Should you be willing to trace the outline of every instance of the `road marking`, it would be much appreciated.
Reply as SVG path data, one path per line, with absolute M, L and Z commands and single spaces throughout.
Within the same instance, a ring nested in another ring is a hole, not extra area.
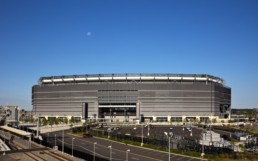
M 181 157 L 177 157 L 179 158 L 175 160 L 181 160 L 183 158 Z
M 129 154 L 134 155 L 141 157 L 147 158 L 151 160 L 162 161 L 162 160 L 150 157 L 143 155 L 136 154 L 131 152 L 131 153 Z M 68 133 L 67 134 L 67 135 L 74 136 L 78 137 L 77 138 L 77 140 L 79 140 L 93 144 L 95 141 L 93 142 L 86 140 L 80 138 L 79 136 Z M 118 149 L 112 148 L 112 150 L 121 151 L 119 152 L 125 153 L 127 152 Z M 107 146 L 99 144 L 95 145 L 98 146 L 99 146 L 107 148 Z M 115 143 L 121 144 L 123 143 L 116 142 Z M 107 158 L 110 156 L 105 156 L 103 157 Z M 87 149 L 87 150 L 91 152 L 91 151 Z M 100 139 L 101 141 L 101 138 L 97 138 Z M 140 149 L 139 146 L 138 148 Z M 115 159 L 114 157 L 113 159 Z
M 138 160 L 140 159 L 133 157 L 131 157 L 131 158 L 131 159 Z

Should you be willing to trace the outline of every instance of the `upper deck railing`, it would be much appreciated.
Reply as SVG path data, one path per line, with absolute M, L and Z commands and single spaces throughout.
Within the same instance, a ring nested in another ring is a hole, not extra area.
M 137 74 L 137 73 L 133 74 L 129 73 L 127 74 L 93 74 L 77 75 L 57 76 L 41 77 L 39 80 L 39 84 L 51 84 L 75 82 L 81 82 L 112 81 L 134 81 L 132 80 L 139 81 L 156 81 L 154 80 L 160 81 L 164 81 L 168 80 L 169 81 L 173 80 L 178 81 L 199 81 L 216 82 L 222 84 L 224 84 L 224 80 L 218 77 L 206 74 L 161 74 L 157 73 L 153 74 L 145 74 L 141 73 Z

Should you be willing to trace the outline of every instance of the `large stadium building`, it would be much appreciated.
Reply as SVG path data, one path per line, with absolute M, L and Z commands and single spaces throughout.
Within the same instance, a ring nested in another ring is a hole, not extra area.
M 205 74 L 91 74 L 89 75 L 53 76 L 40 78 L 38 84 L 33 86 L 32 91 L 32 100 L 33 110 L 36 116 L 53 117 L 69 117 L 73 116 L 82 120 L 89 119 L 104 119 L 118 120 L 139 119 L 143 121 L 181 121 L 191 119 L 197 119 L 201 121 L 209 119 L 230 119 L 231 89 L 224 84 L 224 80 L 218 77 Z

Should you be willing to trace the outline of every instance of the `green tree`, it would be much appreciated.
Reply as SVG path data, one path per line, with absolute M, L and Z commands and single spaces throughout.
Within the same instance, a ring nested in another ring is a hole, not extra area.
M 54 120 L 54 124 L 57 126 L 59 123 L 60 119 L 56 118 Z
M 212 123 L 217 123 L 217 119 L 215 118 L 213 118 L 212 121 Z
M 42 118 L 40 118 L 40 125 L 47 126 L 48 124 L 48 120 L 44 117 Z
M 177 117 L 175 117 L 175 122 L 176 120 L 177 125 L 179 125 L 179 118 Z
M 75 118 L 72 116 L 69 122 L 71 123 L 75 123 Z
M 70 129 L 71 127 L 73 132 L 73 126 L 75 125 L 73 125 L 75 122 L 75 118 L 72 116 L 70 120 L 69 119 L 70 125 Z
M 30 121 L 28 120 L 30 120 L 28 116 L 27 117 L 26 115 L 24 120 L 26 123 Z
M 68 120 L 67 117 L 64 117 L 63 119 L 63 123 L 68 124 Z
M 64 123 L 64 119 L 62 117 L 58 117 L 57 120 L 58 120 L 58 124 Z
M 50 127 L 51 125 L 51 132 L 52 130 L 52 126 L 54 125 L 55 121 L 55 117 L 48 118 L 49 120 L 48 119 L 49 123 Z

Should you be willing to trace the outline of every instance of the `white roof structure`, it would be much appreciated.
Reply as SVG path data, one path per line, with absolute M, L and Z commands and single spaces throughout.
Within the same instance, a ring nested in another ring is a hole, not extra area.
M 13 133 L 27 137 L 30 137 L 32 133 L 21 130 L 14 128 L 6 126 L 0 126 L 0 128 L 5 130 L 8 131 L 9 131 Z
M 63 83 L 76 82 L 80 83 L 81 82 L 112 81 L 167 81 L 165 80 L 172 81 L 204 81 L 217 83 L 224 84 L 224 80 L 218 77 L 206 74 L 157 74 L 159 73 L 151 74 L 145 74 L 139 73 L 141 74 L 95 74 L 77 75 L 63 76 L 59 76 L 41 77 L 39 80 L 39 84 Z

